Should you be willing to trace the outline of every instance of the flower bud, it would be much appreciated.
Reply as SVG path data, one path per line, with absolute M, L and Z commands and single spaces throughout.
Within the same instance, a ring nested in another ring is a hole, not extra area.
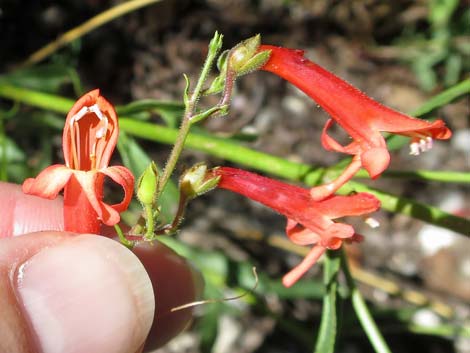
M 180 180 L 180 190 L 183 195 L 189 199 L 191 199 L 201 195 L 211 190 L 216 187 L 219 181 L 220 176 L 213 176 L 208 174 L 207 170 L 207 166 L 204 164 L 197 164 L 184 172 Z
M 261 38 L 259 34 L 238 44 L 230 51 L 228 59 L 228 68 L 236 73 L 237 76 L 241 76 L 257 69 L 264 65 L 269 58 L 270 54 L 270 50 L 258 52 L 261 42 Z
M 139 178 L 138 182 L 137 193 L 137 197 L 142 204 L 146 205 L 150 205 L 154 203 L 156 195 L 158 181 L 159 177 L 157 168 L 155 163 L 152 161 Z

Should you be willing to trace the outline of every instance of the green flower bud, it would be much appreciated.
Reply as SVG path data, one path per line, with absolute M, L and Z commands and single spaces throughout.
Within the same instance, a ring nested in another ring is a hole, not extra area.
M 189 169 L 185 171 L 185 172 L 180 179 L 180 190 L 182 194 L 189 199 L 192 199 L 205 193 L 211 190 L 216 187 L 218 183 L 220 178 L 219 176 L 213 177 L 209 177 L 207 174 L 207 166 L 204 164 L 197 164 Z
M 137 193 L 137 197 L 140 202 L 145 205 L 151 205 L 154 203 L 156 195 L 158 181 L 159 177 L 157 168 L 155 163 L 152 161 L 142 174 L 138 180 Z
M 259 34 L 236 45 L 230 52 L 228 60 L 228 65 L 229 69 L 235 71 L 238 77 L 258 69 L 266 63 L 270 55 L 270 50 L 259 52 L 257 52 L 261 42 L 261 38 Z

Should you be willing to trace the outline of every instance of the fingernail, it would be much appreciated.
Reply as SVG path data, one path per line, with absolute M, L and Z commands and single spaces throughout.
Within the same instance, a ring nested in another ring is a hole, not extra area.
M 21 265 L 17 274 L 17 288 L 24 310 L 25 315 L 29 321 L 41 351 L 45 353 L 72 352 L 134 352 L 142 345 L 152 324 L 155 303 L 151 282 L 143 266 L 133 254 L 117 242 L 104 237 L 93 235 L 80 235 L 57 245 L 43 250 Z

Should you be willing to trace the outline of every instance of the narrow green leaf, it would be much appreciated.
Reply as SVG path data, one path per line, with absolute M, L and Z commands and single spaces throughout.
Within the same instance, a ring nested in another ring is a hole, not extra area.
M 7 74 L 0 76 L 0 81 L 6 83 L 10 84 L 53 93 L 57 92 L 62 84 L 71 83 L 70 68 L 59 64 L 47 64 L 28 68 L 18 69 Z
M 438 108 L 442 107 L 460 97 L 466 95 L 470 94 L 470 79 L 467 79 L 436 95 L 428 100 L 428 101 L 418 108 L 410 113 L 411 116 L 422 117 L 427 114 Z M 396 150 L 404 146 L 409 143 L 409 139 L 403 136 L 397 135 L 392 135 L 387 138 L 387 146 L 392 150 Z
M 265 296 L 270 294 L 274 294 L 283 299 L 320 299 L 324 297 L 325 291 L 325 285 L 319 280 L 313 279 L 303 280 L 299 280 L 293 287 L 287 288 L 283 285 L 280 279 L 272 279 L 260 270 L 258 273 L 258 285 L 256 289 L 256 293 Z M 252 264 L 247 262 L 236 262 L 237 280 L 239 285 L 247 289 L 253 288 L 255 284 L 255 279 L 252 270 Z
M 172 101 L 165 101 L 150 99 L 144 99 L 142 100 L 135 101 L 123 106 L 117 106 L 116 109 L 118 115 L 126 115 L 134 117 L 142 117 L 146 120 L 150 119 L 150 114 L 142 114 L 148 112 L 155 112 L 160 115 L 167 125 L 169 127 L 176 128 L 180 123 L 181 118 L 184 112 L 184 105 L 178 102 Z
M 323 303 L 320 327 L 314 352 L 317 353 L 332 353 L 335 351 L 335 347 L 337 331 L 337 312 L 336 307 L 337 291 L 338 287 L 337 278 L 341 263 L 341 259 L 337 251 L 329 251 L 325 254 L 324 269 L 324 285 L 326 289 L 326 292 L 323 298 Z
M 354 310 L 366 334 L 376 353 L 391 353 L 391 352 L 378 327 L 373 318 L 361 293 L 356 286 L 354 279 L 350 272 L 348 262 L 343 248 L 341 251 L 338 251 L 342 257 L 341 266 L 347 282 L 351 290 L 351 298 Z
M 374 194 L 381 202 L 381 208 L 389 210 L 394 210 L 394 212 L 405 214 L 417 219 L 419 219 L 435 225 L 455 231 L 467 236 L 470 236 L 470 219 L 459 217 L 436 208 L 404 197 L 397 197 L 388 193 L 365 185 L 354 181 L 350 181 L 339 190 L 339 193 L 346 195 L 352 192 L 368 192 Z
M 184 112 L 184 105 L 178 102 L 172 101 L 166 101 L 151 99 L 144 99 L 142 100 L 138 100 L 122 106 L 116 106 L 116 110 L 119 115 L 132 115 L 144 111 L 149 111 L 153 110 L 162 111 L 168 111 L 178 113 Z
M 432 111 L 445 105 L 462 96 L 470 93 L 470 79 L 467 79 L 436 95 L 430 99 L 419 108 L 411 112 L 412 116 L 420 117 Z
M 410 179 L 432 181 L 449 183 L 453 183 L 470 184 L 470 172 L 454 172 L 434 170 L 412 170 L 408 171 L 394 170 L 389 170 L 383 174 L 388 178 Z M 368 173 L 364 170 L 362 170 L 357 173 L 355 177 L 360 178 L 369 178 Z

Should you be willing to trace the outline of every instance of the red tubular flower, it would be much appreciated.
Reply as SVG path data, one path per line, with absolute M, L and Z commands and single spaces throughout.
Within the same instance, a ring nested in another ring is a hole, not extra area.
M 45 169 L 35 178 L 28 178 L 23 184 L 23 192 L 49 199 L 54 199 L 63 188 L 64 190 L 64 227 L 66 231 L 99 234 L 101 223 L 111 226 L 121 221 L 119 213 L 127 209 L 133 194 L 134 177 L 128 169 L 122 166 L 116 166 L 108 167 L 111 156 L 117 142 L 119 131 L 117 116 L 113 106 L 101 96 L 98 88 L 82 96 L 74 105 L 67 116 L 63 133 L 63 149 L 65 165 L 53 165 Z M 103 183 L 106 175 L 124 189 L 124 198 L 119 204 L 109 205 L 103 202 Z
M 318 259 L 327 249 L 338 249 L 344 240 L 360 240 L 360 236 L 356 235 L 352 226 L 346 224 L 333 222 L 334 219 L 346 216 L 362 215 L 376 211 L 380 206 L 380 202 L 373 195 L 366 193 L 360 193 L 350 196 L 331 196 L 321 201 L 313 201 L 308 190 L 297 186 L 288 184 L 239 169 L 225 167 L 221 167 L 212 170 L 209 177 L 220 176 L 218 187 L 240 194 L 261 203 L 287 217 L 287 223 L 286 232 L 291 241 L 300 245 L 315 245 L 300 264 L 283 277 L 283 284 L 287 287 L 292 286 Z
M 325 125 L 322 135 L 322 143 L 325 149 L 350 154 L 354 156 L 351 163 L 337 180 L 325 185 L 313 188 L 311 192 L 313 198 L 318 200 L 332 194 L 351 178 L 363 166 L 372 178 L 377 178 L 389 165 L 390 157 L 386 143 L 380 132 L 384 131 L 411 137 L 410 154 L 417 155 L 432 148 L 432 139 L 449 139 L 452 132 L 447 128 L 442 120 L 429 122 L 417 119 L 398 112 L 380 104 L 343 80 L 305 58 L 303 50 L 296 50 L 266 45 L 261 45 L 259 51 L 270 50 L 271 54 L 269 59 L 261 69 L 271 72 L 287 80 L 303 91 L 319 104 L 332 117 Z M 335 121 L 354 139 L 349 145 L 343 146 L 327 134 L 328 129 L 332 126 Z

